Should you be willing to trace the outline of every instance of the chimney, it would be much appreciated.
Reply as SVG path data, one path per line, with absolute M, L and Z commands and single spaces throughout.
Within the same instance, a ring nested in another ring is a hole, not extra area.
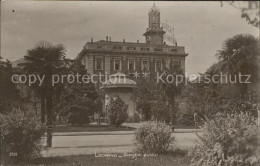
M 125 43 L 125 39 L 123 39 L 124 44 Z
M 109 42 L 111 42 L 111 37 L 109 37 Z
M 139 40 L 137 40 L 137 43 L 139 43 Z
M 91 38 L 91 42 L 93 43 L 93 38 Z
M 108 36 L 106 36 L 106 40 L 108 43 Z

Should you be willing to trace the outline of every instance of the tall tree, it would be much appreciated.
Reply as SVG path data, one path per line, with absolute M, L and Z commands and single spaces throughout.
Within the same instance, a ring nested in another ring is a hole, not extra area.
M 92 82 L 79 82 L 75 81 L 74 83 L 67 83 L 64 90 L 61 95 L 60 99 L 58 103 L 55 103 L 55 108 L 60 111 L 57 113 L 61 116 L 67 116 L 69 113 L 74 114 L 78 113 L 82 114 L 77 116 L 91 116 L 96 112 L 100 112 L 102 109 L 102 104 L 99 97 L 94 85 Z M 70 68 L 70 72 L 75 75 L 79 73 L 79 80 L 82 76 L 87 75 L 87 74 L 86 70 L 82 64 L 78 63 L 74 63 Z
M 165 69 L 166 73 L 164 76 L 167 81 L 161 82 L 160 85 L 161 89 L 165 95 L 166 97 L 167 103 L 169 104 L 171 112 L 171 122 L 172 124 L 176 123 L 176 114 L 178 107 L 177 103 L 176 102 L 176 98 L 180 95 L 185 84 L 185 80 L 186 80 L 184 72 L 181 66 L 180 65 L 176 65 L 170 64 L 170 68 L 169 69 L 167 68 Z M 172 79 L 166 79 L 166 78 L 170 76 L 171 76 Z
M 11 64 L 8 60 L 6 62 L 1 56 L 0 58 L 0 113 L 5 113 L 11 111 L 11 110 L 15 100 L 16 102 L 19 98 L 18 95 L 19 95 L 15 85 L 11 80 L 12 75 L 14 72 L 14 71 Z
M 132 98 L 137 103 L 137 107 L 141 110 L 144 120 L 150 120 L 152 116 L 157 120 L 162 121 L 173 124 L 175 123 L 175 118 L 178 106 L 175 101 L 177 96 L 179 96 L 184 85 L 185 81 L 184 73 L 182 69 L 179 65 L 170 65 L 169 69 L 165 68 L 160 74 L 156 76 L 159 79 L 154 79 L 154 77 L 146 78 L 142 78 L 137 80 L 137 88 L 134 90 Z M 161 105 L 166 105 L 167 109 L 163 111 L 165 115 L 160 114 L 158 110 L 162 110 Z M 184 79 L 178 83 L 176 79 L 177 77 Z
M 249 80 L 253 83 L 257 82 L 259 78 L 258 79 L 257 55 L 259 54 L 258 49 L 259 49 L 258 45 L 258 41 L 254 36 L 247 34 L 240 34 L 232 37 L 224 41 L 222 48 L 216 55 L 217 56 L 219 60 L 223 62 L 222 67 L 222 71 L 226 72 L 232 76 L 236 76 L 240 73 L 244 75 L 251 75 L 251 79 Z M 242 85 L 241 92 L 243 95 L 248 92 L 247 91 L 247 85 L 248 84 L 244 83 Z
M 53 45 L 52 43 L 45 41 L 40 41 L 33 48 L 28 50 L 26 56 L 24 56 L 26 62 L 20 64 L 27 73 L 35 74 L 45 78 L 41 86 L 35 84 L 38 92 L 41 98 L 42 110 L 42 120 L 43 120 L 45 106 L 47 113 L 47 146 L 50 147 L 52 146 L 52 135 L 53 113 L 52 111 L 53 107 L 53 98 L 57 92 L 57 87 L 52 86 L 52 76 L 55 74 L 64 74 L 67 70 L 65 62 L 65 47 L 61 44 Z
M 154 100 L 162 95 L 158 95 L 160 91 L 159 92 L 159 87 L 155 82 L 153 79 L 149 79 L 141 78 L 140 79 L 136 79 L 137 84 L 137 88 L 135 88 L 132 97 L 132 99 L 136 102 L 137 106 L 137 110 L 140 111 L 140 112 L 142 116 L 142 120 L 150 120 L 152 117 L 152 104 Z

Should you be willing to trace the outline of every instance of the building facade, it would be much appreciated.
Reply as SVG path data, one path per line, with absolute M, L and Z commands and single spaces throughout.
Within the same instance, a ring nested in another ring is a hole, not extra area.
M 149 11 L 149 25 L 144 34 L 146 42 L 145 43 L 133 42 L 126 42 L 124 38 L 122 42 L 115 41 L 111 41 L 111 37 L 106 37 L 106 40 L 101 40 L 93 43 L 93 39 L 85 45 L 77 58 L 84 65 L 87 70 L 88 74 L 106 74 L 111 75 L 120 72 L 130 76 L 136 72 L 148 71 L 152 75 L 159 71 L 163 70 L 170 67 L 170 65 L 180 65 L 185 71 L 185 57 L 189 54 L 185 53 L 185 47 L 174 45 L 168 45 L 163 41 L 163 37 L 165 32 L 161 26 L 160 19 L 160 12 L 157 7 L 153 6 Z
M 154 6 L 149 11 L 149 21 L 148 27 L 143 35 L 144 35 L 146 43 L 140 43 L 137 39 L 137 42 L 127 42 L 124 40 L 121 42 L 115 41 L 111 41 L 111 37 L 106 37 L 106 40 L 102 40 L 95 42 L 91 38 L 91 41 L 86 43 L 82 50 L 76 59 L 76 61 L 81 62 L 85 67 L 87 71 L 90 75 L 115 75 L 119 73 L 132 77 L 135 77 L 137 73 L 141 74 L 145 72 L 149 73 L 149 77 L 156 77 L 157 72 L 161 72 L 166 69 L 169 69 L 171 65 L 176 65 L 181 66 L 185 71 L 185 58 L 188 54 L 185 51 L 185 47 L 181 46 L 177 46 L 177 44 L 171 45 L 167 45 L 164 41 L 164 34 L 166 33 L 160 25 L 160 10 Z M 106 100 L 112 97 L 119 96 L 128 106 L 128 121 L 133 121 L 134 117 L 137 112 L 135 103 L 130 98 L 135 83 L 129 87 L 128 83 L 123 84 L 121 83 L 111 84 L 110 79 L 108 84 L 104 83 L 102 87 L 105 91 L 105 96 L 102 100 L 103 104 L 103 112 L 105 112 L 105 118 L 107 121 L 108 117 L 106 106 Z

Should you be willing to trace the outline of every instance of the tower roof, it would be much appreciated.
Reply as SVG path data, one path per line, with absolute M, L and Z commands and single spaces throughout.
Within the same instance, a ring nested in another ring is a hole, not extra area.
M 149 13 L 154 12 L 160 12 L 159 8 L 155 6 L 155 3 L 153 3 L 153 5 L 151 9 L 150 8 Z

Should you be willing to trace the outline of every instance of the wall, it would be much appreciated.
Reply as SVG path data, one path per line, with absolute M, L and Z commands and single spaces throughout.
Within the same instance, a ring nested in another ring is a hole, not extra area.
M 162 66 L 168 68 L 173 61 L 176 60 L 181 62 L 181 66 L 185 71 L 185 58 L 178 57 L 164 56 L 156 55 L 158 56 L 149 56 L 151 57 L 136 55 L 137 54 L 125 56 L 124 54 L 113 56 L 106 54 L 102 54 L 98 55 L 91 55 L 87 56 L 85 64 L 87 70 L 89 74 L 97 74 L 99 73 L 106 74 L 104 73 L 113 74 L 120 72 L 121 72 L 128 75 L 129 74 L 128 65 L 128 60 L 135 60 L 135 71 L 131 71 L 134 72 L 136 71 L 140 73 L 142 72 L 141 68 L 142 64 L 142 60 L 148 60 L 149 64 L 149 71 L 151 75 L 156 74 L 155 69 L 155 61 L 158 60 L 162 60 Z M 96 70 L 95 67 L 95 57 L 102 57 L 103 61 L 103 70 Z M 120 59 L 121 61 L 121 69 L 120 71 L 114 70 L 114 60 L 116 59 Z

